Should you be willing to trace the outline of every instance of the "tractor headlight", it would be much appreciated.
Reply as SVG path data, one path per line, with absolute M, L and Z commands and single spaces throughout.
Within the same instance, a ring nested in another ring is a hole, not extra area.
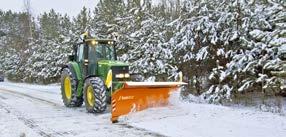
M 98 41 L 94 40 L 92 40 L 91 43 L 91 45 L 97 45 L 98 43 Z
M 124 78 L 124 74 L 116 74 L 115 77 L 118 78 Z
M 113 45 L 113 41 L 108 41 L 108 44 Z
M 129 73 L 125 73 L 125 78 L 129 78 L 130 76 L 130 74 Z
M 116 74 L 115 77 L 116 78 L 129 78 L 130 76 L 130 74 L 128 73 L 122 74 L 124 73 L 120 74 Z

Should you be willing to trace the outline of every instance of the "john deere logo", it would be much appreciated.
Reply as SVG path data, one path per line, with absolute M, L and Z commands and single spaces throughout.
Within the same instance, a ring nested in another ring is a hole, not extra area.
M 121 96 L 120 95 L 119 100 L 127 100 L 134 99 L 134 96 Z

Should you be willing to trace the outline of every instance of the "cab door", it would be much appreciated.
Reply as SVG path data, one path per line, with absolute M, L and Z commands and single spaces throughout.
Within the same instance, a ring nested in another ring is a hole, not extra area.
M 97 60 L 96 55 L 95 46 L 89 46 L 88 49 L 88 58 L 89 62 L 88 67 L 88 75 L 97 75 Z
M 87 72 L 87 66 L 88 64 L 87 55 L 86 51 L 87 53 L 87 46 L 83 45 L 85 44 L 80 44 L 77 50 L 77 61 L 79 64 L 81 73 L 83 78 L 86 76 Z

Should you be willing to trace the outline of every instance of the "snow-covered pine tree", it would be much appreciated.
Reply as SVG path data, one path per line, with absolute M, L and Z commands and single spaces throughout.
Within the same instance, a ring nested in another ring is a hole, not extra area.
M 221 60 L 223 63 L 224 58 L 216 55 L 217 52 L 224 53 L 224 46 L 220 39 L 220 31 L 218 21 L 220 13 L 219 8 L 221 3 L 218 1 L 209 1 L 184 1 L 182 4 L 180 17 L 172 22 L 171 24 L 176 28 L 176 32 L 169 42 L 172 46 L 171 49 L 174 55 L 173 61 L 177 66 L 179 70 L 183 71 L 186 77 L 186 80 L 190 83 L 189 89 L 194 93 L 201 94 L 208 86 L 207 80 L 209 73 L 216 65 L 216 60 Z
M 73 17 L 73 21 L 72 34 L 74 35 L 72 39 L 75 40 L 77 40 L 79 36 L 83 33 L 87 31 L 90 31 L 91 29 L 91 14 L 90 10 L 89 10 L 85 7 L 83 7 L 83 8 L 78 15 L 74 18 Z
M 1 50 L 3 56 L 2 60 L 3 64 L 3 69 L 6 74 L 8 77 L 8 79 L 12 79 L 17 81 L 21 81 L 23 79 L 25 72 L 25 66 L 27 59 L 30 55 L 31 53 L 29 49 L 29 48 L 34 42 L 34 37 L 36 36 L 35 29 L 35 22 L 33 18 L 26 13 L 24 12 L 14 13 L 11 11 L 6 11 L 8 12 L 3 12 L 1 16 L 1 30 L 4 32 L 5 36 L 3 36 L 3 44 L 4 42 L 3 50 Z
M 46 84 L 58 81 L 60 74 L 61 66 L 66 63 L 67 54 L 71 52 L 71 38 L 72 36 L 70 30 L 72 25 L 67 16 L 62 16 L 61 14 L 57 13 L 53 10 L 49 12 L 44 14 L 39 17 L 39 26 L 40 24 L 39 33 L 40 31 L 37 41 L 31 45 L 30 49 L 31 53 L 26 63 L 26 72 L 24 78 L 25 82 L 34 82 Z
M 276 92 L 278 90 L 280 84 L 276 77 L 271 75 L 271 71 L 278 68 L 277 47 L 283 45 L 283 31 L 285 31 L 285 27 L 281 27 L 285 22 L 285 10 L 282 3 L 273 1 L 240 1 L 236 0 L 230 7 L 237 9 L 234 13 L 236 20 L 237 31 L 238 37 L 236 38 L 239 42 L 239 46 L 226 52 L 226 57 L 230 59 L 222 70 L 218 73 L 218 69 L 215 69 L 211 75 L 216 75 L 225 76 L 227 80 L 226 86 L 219 86 L 222 87 L 228 87 L 226 88 L 221 88 L 217 89 L 213 84 L 208 91 L 204 94 L 207 99 L 211 101 L 221 101 L 221 99 L 229 99 L 234 94 L 244 92 L 255 92 L 259 91 L 268 92 Z M 212 77 L 210 78 L 216 81 L 221 82 L 218 77 Z M 275 44 L 277 40 L 282 42 Z M 282 36 L 282 39 L 278 38 Z
M 152 3 L 148 0 L 141 1 L 140 0 L 129 2 L 127 6 L 128 12 L 121 19 L 120 24 L 124 24 L 124 28 L 120 30 L 124 35 L 120 37 L 120 41 L 125 42 L 121 48 L 125 50 L 120 58 L 131 63 L 131 73 L 139 74 L 145 77 L 145 79 L 153 80 L 162 81 L 166 81 L 168 78 L 168 70 L 170 69 L 168 61 L 172 56 L 170 51 L 168 48 L 167 37 L 166 33 L 168 32 L 165 25 L 167 21 L 165 21 L 164 17 L 159 17 L 153 16 L 154 10 L 159 10 L 151 7 Z
M 124 12 L 126 12 L 124 0 L 100 0 L 100 1 L 97 7 L 95 8 L 94 13 L 94 17 L 92 21 L 92 26 L 96 31 L 95 30 L 97 36 L 103 38 L 110 37 L 112 33 L 116 33 L 121 27 L 125 27 L 123 26 L 119 26 L 118 21 L 119 18 L 123 16 Z

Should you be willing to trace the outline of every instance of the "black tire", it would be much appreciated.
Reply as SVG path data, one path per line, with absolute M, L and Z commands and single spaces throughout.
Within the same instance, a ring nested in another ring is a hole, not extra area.
M 106 99 L 106 89 L 104 83 L 101 79 L 102 78 L 96 77 L 92 77 L 85 80 L 84 89 L 84 98 L 85 102 L 86 110 L 91 113 L 101 113 L 105 111 L 107 107 Z M 93 96 L 92 100 L 93 104 L 90 104 L 88 101 L 87 92 L 91 92 Z M 91 91 L 88 91 L 88 88 L 91 88 Z
M 78 97 L 77 94 L 77 82 L 75 76 L 75 74 L 74 76 L 69 68 L 65 68 L 62 70 L 61 79 L 61 91 L 63 102 L 66 107 L 78 107 L 82 106 L 83 102 L 83 97 L 81 96 Z M 65 92 L 65 87 L 64 89 L 65 84 L 64 80 L 66 80 L 64 79 L 68 77 L 70 78 L 71 90 L 71 98 L 68 98 Z

